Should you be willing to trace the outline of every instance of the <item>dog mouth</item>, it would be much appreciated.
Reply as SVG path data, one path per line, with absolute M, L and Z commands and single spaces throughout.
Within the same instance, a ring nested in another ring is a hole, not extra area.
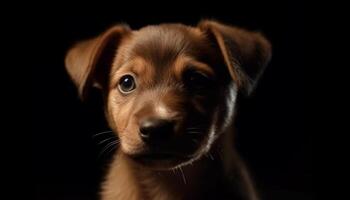
M 140 154 L 132 156 L 133 159 L 143 161 L 155 161 L 160 160 L 158 161 L 167 160 L 177 160 L 188 159 L 188 156 L 178 155 L 180 154 L 166 153 L 142 153 L 144 154 Z
M 169 141 L 161 143 L 140 145 L 135 151 L 129 153 L 125 152 L 128 156 L 130 158 L 137 163 L 148 167 L 160 169 L 167 169 L 182 165 L 191 161 L 198 158 L 198 153 L 203 147 L 204 142 L 203 142 L 205 134 L 200 134 L 194 135 L 189 134 L 185 134 L 176 139 Z
M 191 156 L 182 155 L 173 153 L 163 153 L 154 152 L 150 153 L 144 153 L 136 155 L 130 155 L 131 158 L 136 162 L 142 165 L 153 169 L 163 170 L 167 170 L 183 163 L 191 159 Z

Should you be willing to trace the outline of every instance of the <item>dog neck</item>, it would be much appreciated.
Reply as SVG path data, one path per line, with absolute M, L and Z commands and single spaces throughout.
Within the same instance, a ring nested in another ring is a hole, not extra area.
M 171 170 L 156 170 L 148 169 L 136 163 L 125 155 L 120 151 L 118 151 L 110 170 L 103 188 L 103 200 L 116 199 L 171 199 L 205 199 L 223 189 L 222 186 L 227 184 L 222 181 L 226 178 L 232 177 L 232 173 L 237 167 L 238 158 L 233 148 L 233 143 L 232 132 L 228 131 L 220 136 L 212 147 L 210 152 L 205 156 L 191 164 Z M 247 190 L 252 190 L 251 183 Z

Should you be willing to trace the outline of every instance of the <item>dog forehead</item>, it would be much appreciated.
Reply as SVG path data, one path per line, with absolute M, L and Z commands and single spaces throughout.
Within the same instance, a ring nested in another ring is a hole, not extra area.
M 198 50 L 202 48 L 204 41 L 204 37 L 202 33 L 198 30 L 192 27 L 187 26 L 179 24 L 163 24 L 161 25 L 147 26 L 134 33 L 133 42 L 131 49 L 133 56 L 137 57 L 141 57 L 150 63 L 159 67 L 166 66 L 171 62 L 175 60 L 178 56 L 183 55 L 196 56 Z

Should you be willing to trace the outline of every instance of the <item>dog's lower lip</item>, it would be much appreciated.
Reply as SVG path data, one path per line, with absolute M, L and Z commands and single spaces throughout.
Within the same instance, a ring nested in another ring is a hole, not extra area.
M 184 158 L 183 156 L 175 155 L 176 154 L 162 153 L 150 153 L 148 154 L 143 154 L 135 156 L 134 157 L 135 159 L 148 160 L 164 160 L 175 159 Z

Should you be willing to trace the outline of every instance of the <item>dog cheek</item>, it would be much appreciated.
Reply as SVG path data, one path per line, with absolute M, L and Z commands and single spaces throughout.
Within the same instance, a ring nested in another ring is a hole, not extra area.
M 120 135 L 126 127 L 127 125 L 128 117 L 128 113 L 127 115 L 130 106 L 128 106 L 128 101 L 119 95 L 116 91 L 112 91 L 109 95 L 108 102 L 108 115 L 112 124 L 111 128 L 115 130 L 118 135 Z
M 135 141 L 131 140 L 127 137 L 123 137 L 123 139 L 121 139 L 120 146 L 121 144 L 121 149 L 124 153 L 129 154 L 134 154 L 138 152 L 139 147 L 139 143 L 135 143 Z
M 236 103 L 237 93 L 238 88 L 237 87 L 234 83 L 232 83 L 227 86 L 228 87 L 222 88 L 221 94 L 217 94 L 218 98 L 213 107 L 216 108 L 210 113 L 213 113 L 209 115 L 214 117 L 211 120 L 213 127 L 215 127 L 217 134 L 220 134 L 226 131 L 232 124 L 234 120 L 235 107 Z
M 219 104 L 225 108 L 223 109 L 222 110 L 226 111 L 222 113 L 222 119 L 218 119 L 223 123 L 217 127 L 221 127 L 221 130 L 219 131 L 224 131 L 229 125 L 233 123 L 234 117 L 235 108 L 237 95 L 237 91 L 238 89 L 236 84 L 231 83 L 225 92 L 225 98 L 223 98 L 225 101 Z
M 114 112 L 114 119 L 116 123 L 118 133 L 120 134 L 124 132 L 128 125 L 129 117 L 131 110 L 131 106 L 129 101 L 128 103 L 124 104 L 114 105 L 113 114 Z
M 217 96 L 216 95 L 213 95 L 209 96 L 196 96 L 191 99 L 191 105 L 195 112 L 202 116 L 206 116 L 207 117 L 212 116 L 213 110 L 215 106 L 216 103 L 213 101 L 213 97 Z
M 116 130 L 119 137 L 121 143 L 121 147 L 123 151 L 130 154 L 137 151 L 139 148 L 142 142 L 138 135 L 138 125 L 137 127 L 136 121 L 134 117 L 134 111 L 136 100 L 135 102 L 135 97 L 131 98 L 123 97 L 121 98 L 126 98 L 128 99 L 124 99 L 117 104 L 116 102 L 112 103 L 111 108 L 112 108 L 113 116 L 114 121 L 116 125 Z
M 195 110 L 197 112 L 203 115 L 205 115 L 207 111 L 203 103 L 202 102 L 202 98 L 200 97 L 196 97 L 191 100 L 191 104 Z
M 142 150 L 142 144 L 143 144 L 139 136 L 138 135 L 138 131 L 136 131 L 136 128 L 138 128 L 131 123 L 130 123 L 123 132 L 120 133 L 120 140 L 121 148 L 124 153 L 130 154 L 134 154 Z
M 166 107 L 171 111 L 175 113 L 177 112 L 182 113 L 183 113 L 184 104 L 185 106 L 186 104 L 186 97 L 175 89 L 171 89 L 173 90 L 169 90 L 166 94 L 163 95 L 161 100 Z

